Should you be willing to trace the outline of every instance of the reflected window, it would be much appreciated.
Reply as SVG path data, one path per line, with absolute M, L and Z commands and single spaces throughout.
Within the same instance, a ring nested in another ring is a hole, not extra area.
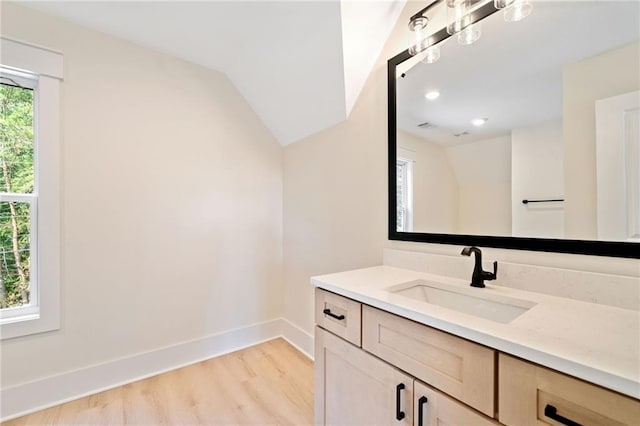
M 410 159 L 398 157 L 396 164 L 396 171 L 397 201 L 396 199 L 397 212 L 396 216 L 397 218 L 396 229 L 400 232 L 411 232 L 413 228 L 413 195 L 412 191 L 413 171 L 413 163 Z

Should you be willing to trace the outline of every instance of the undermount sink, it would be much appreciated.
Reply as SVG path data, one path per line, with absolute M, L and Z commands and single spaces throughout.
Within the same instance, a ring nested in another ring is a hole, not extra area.
M 386 291 L 411 299 L 436 305 L 460 312 L 502 323 L 509 323 L 537 304 L 529 301 L 492 293 L 489 288 L 467 288 L 419 279 L 390 287 Z

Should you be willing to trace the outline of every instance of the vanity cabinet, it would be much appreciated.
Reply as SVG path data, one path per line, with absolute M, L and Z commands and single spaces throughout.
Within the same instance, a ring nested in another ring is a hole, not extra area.
M 319 326 L 352 343 L 357 346 L 361 346 L 361 311 L 362 307 L 361 303 L 345 297 L 316 288 L 315 295 L 315 323 Z
M 480 414 L 431 387 L 424 384 L 387 363 L 328 332 L 316 326 L 315 339 L 316 348 L 315 419 L 316 425 L 405 425 L 409 426 L 446 425 L 462 425 L 495 426 L 499 424 Z
M 640 401 L 532 363 L 528 362 L 413 321 L 321 289 L 316 289 L 315 370 L 315 421 L 317 425 L 464 425 L 493 426 L 565 425 L 640 426 Z
M 315 339 L 315 420 L 317 425 L 413 425 L 413 378 L 397 369 L 326 331 L 316 326 Z
M 416 380 L 414 383 L 414 412 L 415 426 L 459 425 L 486 426 L 494 426 L 499 425 L 499 423 L 474 411 L 452 398 Z
M 572 377 L 557 372 L 501 353 L 499 357 L 499 418 L 502 423 L 515 426 L 544 425 L 582 425 L 605 426 L 640 425 L 640 401 L 616 393 Z
M 494 421 L 461 403 L 457 399 L 493 416 L 494 410 L 495 351 L 338 295 L 316 288 L 315 375 L 315 421 L 317 425 L 409 425 L 422 426 L 444 424 L 496 425 Z
M 365 305 L 363 309 L 362 345 L 365 350 L 409 373 L 419 379 L 465 403 L 490 417 L 494 416 L 495 394 L 494 390 L 496 355 L 496 351 L 384 311 Z

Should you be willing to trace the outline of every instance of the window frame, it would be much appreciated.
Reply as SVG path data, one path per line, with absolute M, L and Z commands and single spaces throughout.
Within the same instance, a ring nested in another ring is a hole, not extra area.
M 413 160 L 407 156 L 403 157 L 398 156 L 396 160 L 396 165 L 402 167 L 403 172 L 401 178 L 402 178 L 404 191 L 402 194 L 403 203 L 405 212 L 404 216 L 403 225 L 404 225 L 402 230 L 398 230 L 398 232 L 411 232 L 413 228 Z
M 38 225 L 37 221 L 38 215 L 37 201 L 38 197 L 38 124 L 37 120 L 38 104 L 38 79 L 36 75 L 6 69 L 0 64 L 0 75 L 9 77 L 13 81 L 20 85 L 19 87 L 33 91 L 33 112 L 34 142 L 33 167 L 34 187 L 32 193 L 12 193 L 0 192 L 0 202 L 28 203 L 30 216 L 29 244 L 30 260 L 31 265 L 38 265 Z M 29 283 L 30 289 L 30 304 L 25 306 L 0 309 L 0 324 L 34 318 L 39 315 L 39 291 L 38 268 L 31 267 Z
M 34 101 L 34 192 L 30 194 L 3 194 L 2 201 L 31 201 L 31 279 L 36 285 L 32 287 L 30 305 L 23 307 L 8 308 L 3 310 L 0 320 L 0 336 L 1 340 L 59 329 L 60 325 L 60 290 L 61 268 L 60 227 L 61 220 L 60 205 L 60 84 L 63 78 L 63 53 L 2 36 L 0 40 L 0 66 L 13 79 L 29 88 L 29 80 L 35 81 Z

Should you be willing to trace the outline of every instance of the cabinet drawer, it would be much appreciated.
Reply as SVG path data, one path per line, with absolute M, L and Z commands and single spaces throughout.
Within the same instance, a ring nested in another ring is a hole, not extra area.
M 363 348 L 434 387 L 446 393 L 491 417 L 495 415 L 495 351 L 482 346 L 400 317 L 368 306 L 363 306 L 363 334 L 362 338 Z
M 522 426 L 531 425 L 556 425 L 571 424 L 608 426 L 631 425 L 637 426 L 640 421 L 640 401 L 633 399 L 554 371 L 501 353 L 499 359 L 499 420 L 506 425 Z M 576 423 L 559 420 L 552 420 L 553 413 Z
M 500 425 L 497 422 L 475 411 L 438 391 L 415 380 L 414 385 L 414 417 L 416 426 L 451 425 L 495 426 Z
M 336 294 L 317 288 L 315 289 L 315 321 L 317 325 L 333 333 L 358 346 L 361 346 L 361 303 L 352 300 Z
M 329 332 L 316 327 L 315 340 L 315 425 L 390 426 L 413 426 L 413 378 Z

